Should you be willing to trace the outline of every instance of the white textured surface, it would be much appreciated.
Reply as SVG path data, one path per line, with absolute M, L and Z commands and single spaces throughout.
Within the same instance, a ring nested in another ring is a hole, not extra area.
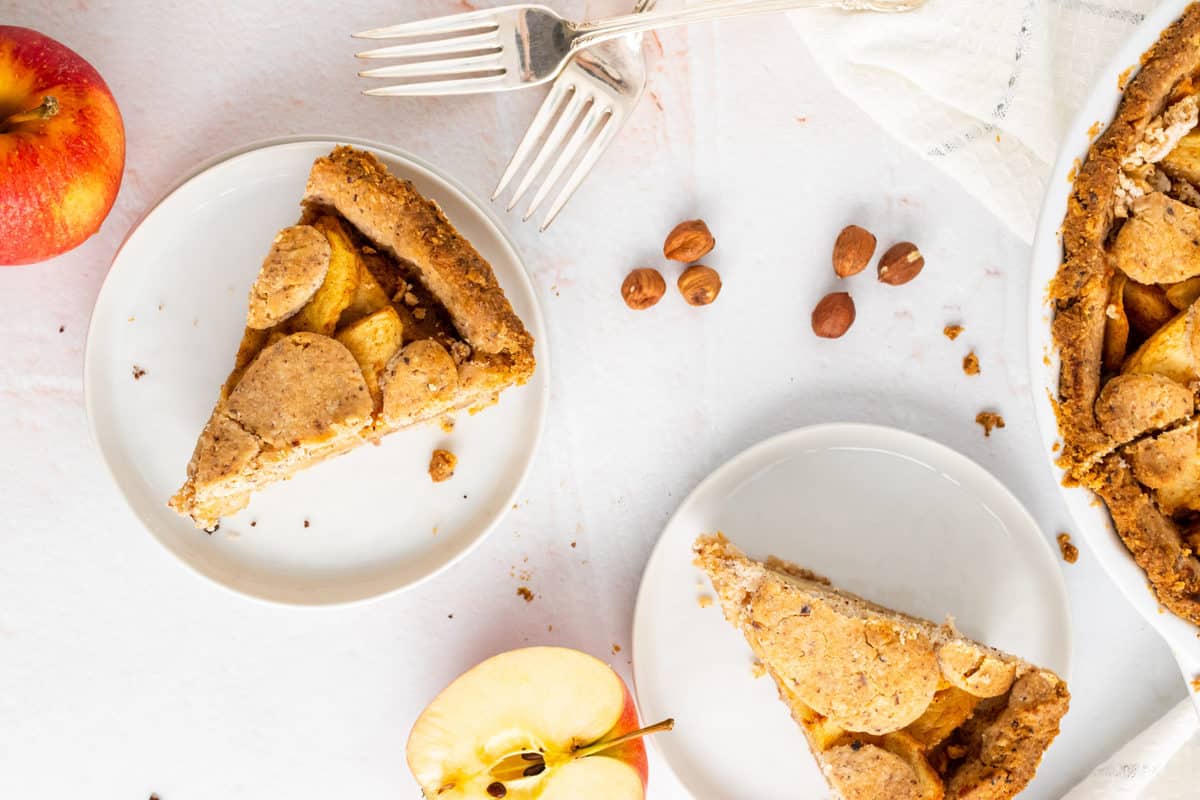
M 640 572 L 661 525 L 682 495 L 719 463 L 758 440 L 801 424 L 835 420 L 878 422 L 924 433 L 975 458 L 1014 490 L 1051 537 L 1067 519 L 1036 443 L 1024 356 L 1027 248 L 955 184 L 900 146 L 832 88 L 785 24 L 755 18 L 673 32 L 651 40 L 652 90 L 614 150 L 547 236 L 508 220 L 543 300 L 555 370 L 547 436 L 519 506 L 469 559 L 428 585 L 373 605 L 323 612 L 266 607 L 226 593 L 188 573 L 140 529 L 108 482 L 87 439 L 81 394 L 83 332 L 96 291 L 123 232 L 174 180 L 202 159 L 254 139 L 316 130 L 394 142 L 450 172 L 478 195 L 486 197 L 542 94 L 419 101 L 372 100 L 358 96 L 348 31 L 462 7 L 449 2 L 331 4 L 310 0 L 219 6 L 193 3 L 31 3 L 0 0 L 0 18 L 49 32 L 86 55 L 109 81 L 126 117 L 130 157 L 119 203 L 99 236 L 53 263 L 0 272 L 0 775 L 0 796 L 127 798 L 156 792 L 165 800 L 267 797 L 415 797 L 401 754 L 409 724 L 432 695 L 462 669 L 495 651 L 527 643 L 558 643 L 605 655 L 628 676 L 629 625 Z M 1166 648 L 1121 600 L 1085 550 L 1066 571 L 1075 629 L 1072 711 L 1031 798 L 1055 798 L 1185 694 Z M 874 230 L 883 242 L 907 238 L 920 243 L 929 262 L 920 279 L 900 289 L 878 285 L 866 274 L 848 283 L 858 302 L 858 323 L 840 342 L 816 341 L 809 332 L 809 310 L 832 285 L 828 251 L 838 229 L 851 220 Z M 630 266 L 661 265 L 660 240 L 675 221 L 706 217 L 719 239 L 711 260 L 726 284 L 715 306 L 694 311 L 671 293 L 656 309 L 633 316 L 618 298 L 619 283 Z M 985 406 L 1004 412 L 1009 426 L 985 440 L 972 419 Z M 651 764 L 651 798 L 682 798 L 668 776 Z M 980 353 L 983 375 L 963 377 L 959 361 L 970 347 Z M 943 324 L 962 320 L 968 331 L 956 343 L 940 336 Z M 531 605 L 515 595 L 523 583 L 537 592 Z
M 1093 83 L 1099 68 L 1107 64 L 1116 48 L 1161 0 L 1007 0 L 1003 2 L 964 2 L 960 0 L 928 0 L 920 10 L 898 16 L 871 15 L 851 16 L 830 10 L 791 14 L 791 19 L 833 82 L 895 136 L 952 176 L 1026 241 L 1031 241 L 1041 202 L 1064 133 Z M 1190 0 L 1166 0 L 1160 4 L 1182 9 Z

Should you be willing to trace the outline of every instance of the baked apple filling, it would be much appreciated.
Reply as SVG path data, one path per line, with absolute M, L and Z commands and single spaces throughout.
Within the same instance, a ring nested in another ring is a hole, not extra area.
M 1069 480 L 1090 488 L 1106 502 L 1116 528 L 1135 560 L 1146 572 L 1160 602 L 1176 614 L 1200 625 L 1200 561 L 1196 556 L 1200 515 L 1200 421 L 1195 412 L 1200 384 L 1200 79 L 1200 7 L 1193 5 L 1144 58 L 1142 69 L 1130 84 L 1113 122 L 1094 144 L 1075 181 L 1063 230 L 1064 262 L 1049 290 L 1056 308 L 1053 331 L 1062 362 L 1057 409 L 1063 445 L 1060 461 Z
M 436 204 L 420 195 L 410 182 L 397 180 L 370 154 L 343 146 L 313 164 L 299 222 L 277 233 L 250 292 L 244 334 L 231 372 L 188 466 L 188 478 L 170 504 L 205 528 L 246 505 L 253 491 L 316 463 L 397 430 L 462 409 L 477 410 L 496 402 L 502 390 L 525 382 L 534 371 L 533 340 L 514 313 L 487 262 L 451 225 Z

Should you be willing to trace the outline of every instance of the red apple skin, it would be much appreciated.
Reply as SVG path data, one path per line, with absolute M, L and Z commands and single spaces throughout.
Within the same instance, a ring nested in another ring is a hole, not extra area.
M 614 758 L 630 764 L 640 775 L 644 792 L 648 782 L 648 760 L 643 739 L 636 739 L 602 752 L 604 756 Z M 602 738 L 610 739 L 641 727 L 633 697 L 627 683 L 622 679 L 625 703 L 620 717 L 611 732 Z
M 28 28 L 0 25 L 0 265 L 30 264 L 72 249 L 98 230 L 116 198 L 124 168 L 125 140 L 123 121 L 111 92 L 97 71 L 87 61 L 61 43 Z M 48 95 L 58 99 L 58 112 L 51 117 L 6 124 L 11 115 L 37 108 Z

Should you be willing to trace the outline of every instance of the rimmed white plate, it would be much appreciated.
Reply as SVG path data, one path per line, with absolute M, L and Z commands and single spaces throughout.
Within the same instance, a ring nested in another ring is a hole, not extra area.
M 1092 552 L 1129 601 L 1168 642 L 1188 681 L 1200 675 L 1200 639 L 1194 626 L 1160 609 L 1157 599 L 1148 588 L 1147 579 L 1117 535 L 1108 512 L 1087 489 L 1061 487 L 1063 472 L 1055 463 L 1054 445 L 1059 442 L 1057 419 L 1049 398 L 1057 396 L 1060 367 L 1059 355 L 1053 344 L 1050 326 L 1054 308 L 1047 302 L 1047 289 L 1062 261 L 1061 225 L 1065 216 L 1077 159 L 1085 159 L 1093 138 L 1090 132 L 1096 122 L 1106 126 L 1114 116 L 1122 96 L 1118 79 L 1154 44 L 1161 32 L 1180 16 L 1191 0 L 1166 0 L 1143 21 L 1097 77 L 1093 90 L 1070 126 L 1051 177 L 1048 192 L 1040 215 L 1032 255 L 1028 324 L 1029 362 L 1035 409 L 1044 452 L 1073 519 Z M 1193 692 L 1192 698 L 1200 710 L 1200 693 Z
M 512 503 L 532 461 L 541 434 L 548 400 L 548 367 L 544 331 L 535 295 L 517 252 L 490 215 L 453 182 L 416 159 L 392 148 L 350 139 L 313 139 L 269 142 L 214 161 L 181 183 L 141 220 L 118 251 L 93 311 L 85 362 L 86 405 L 93 435 L 117 486 L 147 529 L 174 555 L 201 574 L 232 590 L 270 601 L 314 605 L 359 601 L 412 585 L 453 563 L 482 539 Z M 440 204 L 451 221 L 494 267 L 501 286 L 537 341 L 538 369 L 528 385 L 503 392 L 499 404 L 476 416 L 461 414 L 451 434 L 430 425 L 386 437 L 378 447 L 362 447 L 258 493 L 247 509 L 227 519 L 209 536 L 165 506 L 182 481 L 190 454 L 231 365 L 243 329 L 247 292 L 276 230 L 295 222 L 311 162 L 342 142 L 366 148 Z M 451 480 L 434 485 L 426 472 L 432 450 L 442 445 L 459 455 L 458 469 Z
M 966 634 L 1067 675 L 1071 642 L 1068 602 L 1056 557 L 1031 516 L 1002 484 L 968 458 L 923 437 L 893 429 L 855 424 L 829 424 L 795 430 L 758 444 L 719 468 L 694 490 L 670 519 L 645 569 L 635 613 L 633 656 L 638 699 L 644 719 L 676 718 L 676 730 L 650 739 L 668 766 L 696 799 L 726 800 L 827 796 L 827 786 L 770 678 L 754 678 L 751 654 L 740 633 L 725 621 L 717 604 L 702 608 L 699 597 L 713 595 L 706 577 L 692 565 L 691 545 L 700 532 L 722 531 L 752 557 L 777 555 L 817 571 L 844 588 L 903 611 L 938 620 L 951 613 Z

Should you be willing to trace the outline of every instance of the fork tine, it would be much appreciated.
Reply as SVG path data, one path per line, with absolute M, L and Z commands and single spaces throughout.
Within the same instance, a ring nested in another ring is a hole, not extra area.
M 394 58 L 413 58 L 459 52 L 466 52 L 501 47 L 501 41 L 497 30 L 432 41 L 425 41 L 381 47 L 357 53 L 355 57 L 363 59 Z
M 364 90 L 362 94 L 370 96 L 417 96 L 482 93 L 492 91 L 492 84 L 505 80 L 505 73 L 502 71 L 496 74 L 489 74 L 456 78 L 451 75 L 446 75 L 442 77 L 432 76 L 426 81 L 385 86 Z
M 616 137 L 622 126 L 622 120 L 615 108 L 603 123 L 592 144 L 578 164 L 551 205 L 539 227 L 539 232 L 544 232 L 552 223 L 611 143 Z
M 504 69 L 503 64 L 497 53 L 478 56 L 429 61 L 422 61 L 376 68 L 360 71 L 357 76 L 364 78 L 409 78 L 457 74 L 487 70 Z
M 578 87 L 571 86 L 572 92 L 561 115 L 537 154 L 532 164 L 521 180 L 507 206 L 505 211 L 511 211 L 530 187 L 549 159 L 558 149 L 561 143 L 577 120 L 585 99 Z
M 366 39 L 378 39 L 401 38 L 408 36 L 427 35 L 453 32 L 488 26 L 496 26 L 495 9 L 485 9 L 476 11 L 412 21 L 373 29 L 353 34 L 351 38 Z
M 600 107 L 597 102 L 593 102 L 583 119 L 566 144 L 535 195 L 523 217 L 523 221 L 528 220 L 534 213 L 587 141 L 595 131 L 598 124 L 609 115 L 609 109 Z
M 549 126 L 556 113 L 562 106 L 569 89 L 565 84 L 555 83 L 534 118 L 505 169 L 491 197 L 493 201 L 501 194 L 525 162 Z

